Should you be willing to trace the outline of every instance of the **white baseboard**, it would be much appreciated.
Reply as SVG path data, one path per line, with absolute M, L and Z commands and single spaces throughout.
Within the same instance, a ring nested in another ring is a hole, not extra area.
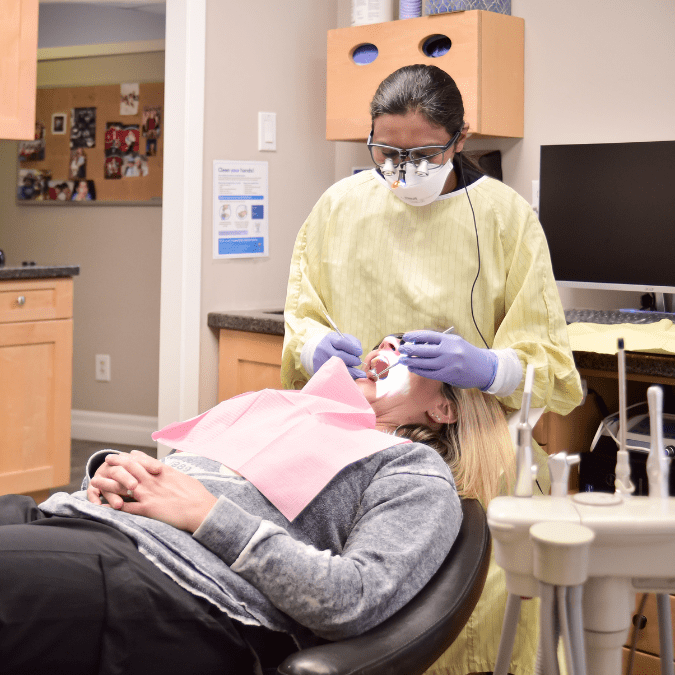
M 144 447 L 153 447 L 157 444 L 151 439 L 151 434 L 157 430 L 158 418 L 156 417 L 99 412 L 73 409 L 71 413 L 71 437 L 75 439 L 99 442 L 107 442 Z

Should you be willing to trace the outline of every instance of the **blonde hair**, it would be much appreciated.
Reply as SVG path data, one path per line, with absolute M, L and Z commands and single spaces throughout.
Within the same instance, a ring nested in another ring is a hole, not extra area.
M 452 470 L 459 495 L 466 498 L 477 498 L 485 508 L 490 500 L 505 490 L 509 493 L 515 474 L 515 455 L 503 408 L 495 398 L 476 389 L 458 389 L 443 383 L 442 391 L 446 398 L 457 410 L 457 423 L 442 426 L 439 431 L 423 425 L 403 425 L 397 430 L 397 434 L 418 442 L 427 444 L 437 450 Z

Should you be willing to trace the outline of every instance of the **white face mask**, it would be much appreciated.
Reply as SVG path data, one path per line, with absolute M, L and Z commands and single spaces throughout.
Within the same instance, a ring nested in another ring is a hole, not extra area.
M 432 203 L 441 193 L 448 177 L 453 169 L 452 160 L 448 160 L 444 165 L 435 168 L 431 165 L 426 176 L 417 176 L 415 164 L 411 162 L 405 162 L 405 182 L 400 182 L 396 188 L 393 183 L 398 182 L 398 167 L 393 176 L 383 176 L 387 186 L 393 194 L 407 204 L 415 206 L 422 206 Z

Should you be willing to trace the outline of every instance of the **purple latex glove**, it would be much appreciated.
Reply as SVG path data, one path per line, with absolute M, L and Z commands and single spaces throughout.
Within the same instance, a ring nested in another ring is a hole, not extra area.
M 403 356 L 399 362 L 408 367 L 409 371 L 424 377 L 441 381 L 460 388 L 477 388 L 484 391 L 493 383 L 498 363 L 497 355 L 491 350 L 476 347 L 457 335 L 425 330 L 407 332 L 403 337 L 404 343 L 398 349 Z
M 336 356 L 343 360 L 347 366 L 351 376 L 355 379 L 366 377 L 366 373 L 355 366 L 361 365 L 360 356 L 363 352 L 360 341 L 355 337 L 351 335 L 346 335 L 342 336 L 336 332 L 330 332 L 319 343 L 316 348 L 313 357 L 313 364 L 315 374 L 323 364 L 331 357 Z

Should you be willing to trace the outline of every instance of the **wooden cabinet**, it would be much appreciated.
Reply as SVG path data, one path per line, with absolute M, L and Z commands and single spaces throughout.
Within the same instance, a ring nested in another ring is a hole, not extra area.
M 524 19 L 494 12 L 474 10 L 332 30 L 328 32 L 327 88 L 327 140 L 366 140 L 371 127 L 369 104 L 380 82 L 398 68 L 419 63 L 438 66 L 452 76 L 461 91 L 465 108 L 465 120 L 470 124 L 470 132 L 477 136 L 522 137 L 524 114 Z M 447 53 L 435 58 L 424 55 L 423 46 L 429 37 L 440 34 L 450 39 L 451 47 Z M 378 50 L 378 56 L 372 63 L 357 66 L 352 57 L 355 48 L 365 44 L 373 44 Z
M 660 665 L 660 652 L 658 618 L 656 595 L 652 593 L 648 595 L 642 615 L 647 619 L 643 628 L 639 629 L 633 671 L 634 675 L 660 675 L 662 671 Z M 623 659 L 624 667 L 623 672 L 626 672 L 626 665 L 628 661 L 629 649 L 631 643 L 633 627 L 632 626 L 628 641 L 624 649 Z M 671 623 L 675 626 L 675 596 L 670 596 Z M 642 594 L 636 594 L 635 615 L 639 607 Z
M 22 281 L 0 281 L 0 494 L 15 493 L 34 493 L 45 496 L 49 488 L 68 483 L 70 479 L 70 434 L 72 371 L 72 309 L 73 281 L 69 278 L 54 279 L 33 279 Z
M 38 13 L 38 0 L 0 0 L 0 79 L 0 139 L 22 139 L 31 140 L 35 138 L 35 115 L 37 59 Z
M 640 652 L 636 652 L 632 670 L 633 675 L 662 675 L 659 657 L 650 655 Z M 627 672 L 629 658 L 629 649 L 624 646 L 622 654 L 622 674 Z
M 219 363 L 218 402 L 222 401 L 242 393 L 264 389 L 282 389 L 280 373 L 283 342 L 283 336 L 226 329 L 220 329 L 219 334 Z

